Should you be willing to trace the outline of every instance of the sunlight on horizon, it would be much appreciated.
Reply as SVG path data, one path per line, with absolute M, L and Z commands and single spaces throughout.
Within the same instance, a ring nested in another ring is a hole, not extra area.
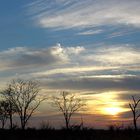
M 129 110 L 129 108 L 126 108 L 124 107 L 127 103 L 119 99 L 119 97 L 118 92 L 112 91 L 108 91 L 110 92 L 104 92 L 100 94 L 92 95 L 93 96 L 89 98 L 91 99 L 92 97 L 92 100 L 88 101 L 88 105 L 91 107 L 89 107 L 89 111 L 91 114 L 94 113 L 92 114 L 96 113 L 102 115 L 111 115 L 112 117 L 117 115 L 118 116 L 120 115 L 118 114 L 125 112 Z
M 121 109 L 123 108 L 118 107 L 107 107 L 109 108 L 105 108 L 104 111 L 103 109 L 104 113 L 111 115 L 114 115 L 112 116 L 117 115 L 124 110 Z

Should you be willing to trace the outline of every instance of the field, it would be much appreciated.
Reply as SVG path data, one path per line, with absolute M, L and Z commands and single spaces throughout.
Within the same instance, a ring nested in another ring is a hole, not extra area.
M 140 140 L 140 131 L 135 132 L 132 130 L 95 130 L 91 129 L 79 130 L 45 130 L 27 129 L 23 131 L 23 130 L 18 129 L 16 130 L 0 130 L 0 136 L 2 140 Z

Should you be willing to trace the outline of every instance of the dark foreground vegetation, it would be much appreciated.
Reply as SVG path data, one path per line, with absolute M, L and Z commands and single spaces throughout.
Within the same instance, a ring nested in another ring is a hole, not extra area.
M 63 129 L 59 130 L 43 130 L 29 129 L 23 130 L 19 129 L 15 130 L 7 130 L 1 129 L 0 132 L 0 139 L 3 140 L 140 140 L 140 132 L 139 130 L 137 131 L 127 129 L 125 130 L 96 130 L 92 129 L 78 130 L 67 130 Z

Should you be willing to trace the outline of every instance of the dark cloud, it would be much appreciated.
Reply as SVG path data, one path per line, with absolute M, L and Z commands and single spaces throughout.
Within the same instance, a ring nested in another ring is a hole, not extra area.
M 77 79 L 79 78 L 63 80 L 61 79 L 49 81 L 46 80 L 44 84 L 46 87 L 46 84 L 49 88 L 60 89 L 83 90 L 93 90 L 97 91 L 98 90 L 103 91 L 107 90 L 109 91 L 113 90 L 118 91 L 125 91 L 132 90 L 130 91 L 136 90 L 140 90 L 140 85 L 139 87 L 140 79 L 139 77 L 132 78 L 130 77 L 126 78 L 116 78 L 118 79 L 112 78 L 87 78 Z
M 122 91 L 122 94 L 119 94 L 119 98 L 120 100 L 124 100 L 128 102 L 128 103 L 132 101 L 132 95 L 136 98 L 134 99 L 139 99 L 140 97 L 140 90 L 131 90 L 123 93 Z
M 49 48 L 31 49 L 32 48 L 22 47 L 18 47 L 6 50 L 2 52 L 0 52 L 0 65 L 5 68 L 2 69 L 12 69 L 19 68 L 28 67 L 31 69 L 36 68 L 37 70 L 40 66 L 42 67 L 56 65 L 61 65 L 66 64 L 70 61 L 70 57 L 73 57 L 77 55 L 83 51 L 84 51 L 84 48 L 79 46 L 75 47 L 63 47 L 59 44 L 55 45 L 57 46 L 53 46 Z
M 127 112 L 123 112 L 119 114 L 120 118 L 125 119 L 132 119 L 132 115 L 133 116 L 131 111 L 125 111 Z
M 42 66 L 45 65 L 51 65 L 59 63 L 65 60 L 62 60 L 64 59 L 59 56 L 52 53 L 51 50 L 47 49 L 43 49 L 36 53 L 37 52 L 33 52 L 30 54 L 26 53 L 28 54 L 24 53 L 26 54 L 21 54 L 21 56 L 19 56 L 19 58 L 14 62 L 12 63 L 16 66 L 25 66 L 29 65 L 30 67 L 34 65 Z

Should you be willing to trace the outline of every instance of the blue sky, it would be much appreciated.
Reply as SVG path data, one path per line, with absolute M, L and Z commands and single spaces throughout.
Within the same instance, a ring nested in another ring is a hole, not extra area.
M 113 8 L 109 10 L 112 10 L 115 6 L 116 10 L 122 4 L 116 4 L 115 0 L 106 2 L 102 0 L 103 1 L 98 2 L 89 0 L 85 2 L 81 1 L 78 2 L 74 1 L 50 1 L 46 0 L 42 1 L 30 1 L 26 0 L 22 1 L 15 0 L 14 2 L 12 1 L 2 0 L 0 8 L 1 23 L 0 28 L 1 32 L 0 35 L 1 49 L 9 48 L 18 46 L 37 47 L 49 47 L 57 43 L 60 43 L 67 46 L 85 45 L 93 46 L 93 44 L 103 43 L 112 44 L 128 44 L 126 43 L 135 44 L 140 44 L 139 37 L 140 34 L 139 29 L 139 21 L 137 24 L 137 21 L 133 23 L 131 19 L 136 12 L 138 17 L 138 10 L 134 11 L 133 12 L 131 8 L 135 6 L 139 6 L 139 2 L 135 0 L 128 5 L 127 0 L 124 1 L 120 11 L 117 16 L 116 12 L 112 13 L 111 18 L 106 18 L 99 14 L 104 14 L 104 12 L 110 12 L 108 9 L 108 11 L 104 8 L 108 8 L 108 2 Z M 59 21 L 55 21 L 46 23 L 41 23 L 52 19 L 54 19 L 59 16 L 59 12 L 63 18 Z M 93 20 L 91 22 L 91 18 L 96 16 L 96 14 L 90 15 L 87 14 L 90 13 L 95 12 L 97 13 L 97 17 L 100 16 L 97 23 Z M 123 15 L 121 18 L 121 11 L 124 12 L 124 17 L 130 9 L 130 17 L 129 17 L 123 21 Z M 82 24 L 76 25 L 76 22 L 84 21 L 87 20 L 88 22 Z M 79 15 L 83 13 L 88 15 L 87 18 L 83 19 L 84 18 Z M 100 9 L 100 13 L 96 12 Z M 114 23 L 112 22 L 114 17 Z M 70 24 L 68 20 L 71 20 Z M 117 21 L 121 23 L 115 23 Z M 104 5 L 101 6 L 102 2 Z M 62 27 L 60 26 L 62 22 Z M 131 3 L 133 4 L 131 7 Z
M 116 107 L 120 107 L 126 109 L 125 105 L 131 94 L 138 94 L 140 90 L 139 84 L 140 80 L 140 14 L 140 0 L 134 0 L 78 0 L 21 0 L 23 1 L 15 0 L 10 1 L 8 0 L 0 0 L 0 16 L 1 20 L 0 25 L 0 64 L 1 68 L 0 72 L 1 86 L 2 87 L 10 80 L 14 78 L 35 79 L 41 81 L 43 90 L 51 94 L 57 91 L 67 90 L 73 92 L 77 92 L 85 96 L 90 99 L 92 95 L 98 101 L 98 95 L 102 95 L 103 98 L 107 93 L 111 95 L 104 105 L 110 104 L 111 100 L 115 102 L 119 100 L 118 104 L 113 105 Z M 99 107 L 97 111 L 97 112 L 103 108 Z

